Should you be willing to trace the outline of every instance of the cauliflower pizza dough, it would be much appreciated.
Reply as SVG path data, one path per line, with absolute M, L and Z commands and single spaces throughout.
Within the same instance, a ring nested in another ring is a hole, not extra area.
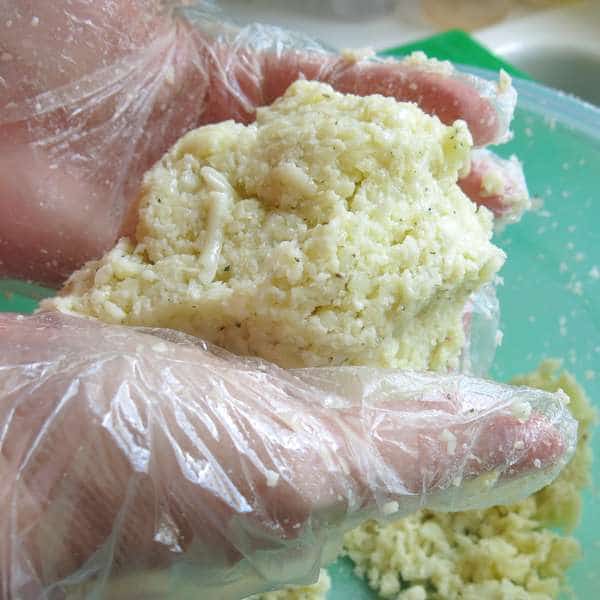
M 361 97 L 336 93 L 325 84 L 298 80 L 274 105 L 258 110 L 256 123 L 246 126 L 231 121 L 200 128 L 185 135 L 145 177 L 135 240 L 123 239 L 103 259 L 90 263 L 70 278 L 65 295 L 46 303 L 63 311 L 89 315 L 113 323 L 169 327 L 196 335 L 238 354 L 257 355 L 287 367 L 334 365 L 356 365 L 445 370 L 455 368 L 464 342 L 462 315 L 468 296 L 494 277 L 504 260 L 503 252 L 491 243 L 492 213 L 476 207 L 457 186 L 458 173 L 468 169 L 472 140 L 464 121 L 447 126 L 414 105 L 379 96 Z

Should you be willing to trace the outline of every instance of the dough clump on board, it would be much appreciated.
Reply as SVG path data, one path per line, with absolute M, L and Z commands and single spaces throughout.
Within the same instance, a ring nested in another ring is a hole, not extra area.
M 145 176 L 135 239 L 123 239 L 101 259 L 90 263 L 72 276 L 62 296 L 45 302 L 44 307 L 96 317 L 106 322 L 168 327 L 194 334 L 238 354 L 257 355 L 287 367 L 335 365 L 341 364 L 443 370 L 456 368 L 464 339 L 462 316 L 468 296 L 494 277 L 505 257 L 491 242 L 492 214 L 469 201 L 456 183 L 459 173 L 468 169 L 472 140 L 464 121 L 448 127 L 411 104 L 380 96 L 361 97 L 339 94 L 325 84 L 297 80 L 274 105 L 258 110 L 256 122 L 247 126 L 230 121 L 202 127 L 185 135 Z

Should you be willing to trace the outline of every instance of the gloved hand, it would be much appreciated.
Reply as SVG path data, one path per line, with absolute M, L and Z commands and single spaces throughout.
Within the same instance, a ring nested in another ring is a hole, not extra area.
M 162 330 L 137 330 L 54 313 L 32 316 L 0 315 L 0 594 L 2 598 L 83 598 L 93 590 L 100 597 L 238 598 L 273 586 L 312 579 L 323 562 L 334 557 L 343 532 L 369 517 L 399 517 L 422 507 L 459 510 L 515 501 L 552 479 L 571 454 L 576 442 L 576 425 L 558 394 L 510 387 L 457 375 L 444 377 L 356 367 L 285 371 L 257 359 L 237 358 L 183 334 Z
M 340 91 L 361 94 L 378 93 L 416 102 L 448 124 L 459 118 L 465 119 L 478 146 L 505 140 L 515 101 L 515 91 L 505 79 L 498 85 L 455 72 L 450 65 L 411 58 L 401 62 L 376 62 L 335 55 L 309 39 L 271 27 L 252 25 L 240 28 L 226 23 L 211 3 L 196 2 L 183 8 L 168 0 L 53 1 L 29 4 L 18 0 L 1 0 L 0 78 L 0 275 L 58 285 L 87 260 L 97 257 L 113 245 L 120 234 L 132 233 L 136 211 L 134 202 L 141 176 L 183 133 L 196 126 L 225 119 L 252 120 L 256 106 L 270 103 L 298 77 L 324 80 Z M 473 173 L 463 188 L 475 201 L 489 206 L 499 215 L 514 217 L 515 199 L 528 196 L 520 172 L 486 155 L 474 163 Z M 492 190 L 478 174 L 491 171 L 495 173 Z

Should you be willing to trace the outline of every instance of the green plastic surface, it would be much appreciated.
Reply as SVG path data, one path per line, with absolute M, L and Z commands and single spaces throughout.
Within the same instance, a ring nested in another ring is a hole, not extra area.
M 523 162 L 531 192 L 544 200 L 543 210 L 527 214 L 520 223 L 509 227 L 496 241 L 508 252 L 509 259 L 502 272 L 505 282 L 499 293 L 503 317 L 504 342 L 497 355 L 493 375 L 502 380 L 536 367 L 541 359 L 548 356 L 564 358 L 565 364 L 584 385 L 589 395 L 600 405 L 600 282 L 593 267 L 600 267 L 600 207 L 600 127 L 585 130 L 585 123 L 580 127 L 578 116 L 580 109 L 583 122 L 590 117 L 584 106 L 540 87 L 522 95 L 513 126 L 515 140 L 496 149 L 503 155 L 517 154 Z M 585 493 L 583 522 L 576 532 L 584 548 L 584 558 L 571 569 L 569 580 L 577 599 L 586 600 L 599 597 L 600 576 L 600 495 L 597 486 Z M 492 55 L 463 32 L 450 32 L 410 46 L 389 50 L 387 54 L 396 55 L 420 49 L 437 58 L 494 69 L 503 68 L 514 74 L 518 72 Z M 364 600 L 377 598 L 362 581 L 354 577 L 349 559 L 340 559 L 329 569 L 334 583 L 328 600 Z M 0 295 L 0 310 L 31 311 L 36 302 L 13 292 L 9 299 Z M 596 461 L 594 474 L 595 486 L 600 482 L 600 461 Z M 600 455 L 600 436 L 596 436 L 593 443 L 596 456 Z
M 403 56 L 414 51 L 424 51 L 428 57 L 446 60 L 459 64 L 466 64 L 495 71 L 503 69 L 511 75 L 525 79 L 530 78 L 525 73 L 493 54 L 486 48 L 477 42 L 466 32 L 459 30 L 452 30 L 409 44 L 384 50 L 380 54 L 384 56 Z

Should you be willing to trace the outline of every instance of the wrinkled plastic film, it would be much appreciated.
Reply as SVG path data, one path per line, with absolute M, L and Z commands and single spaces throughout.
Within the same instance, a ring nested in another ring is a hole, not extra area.
M 549 482 L 573 453 L 577 428 L 559 394 L 510 387 L 459 375 L 443 376 L 362 368 L 311 369 L 288 372 L 260 360 L 234 357 L 182 334 L 103 325 L 95 321 L 48 313 L 27 317 L 4 316 L 0 321 L 0 341 L 3 364 L 0 374 L 0 446 L 4 474 L 0 496 L 3 513 L 0 561 L 4 597 L 53 591 L 105 593 L 113 583 L 144 574 L 168 573 L 165 593 L 194 588 L 206 598 L 233 598 L 289 583 L 301 583 L 316 578 L 320 565 L 335 556 L 343 532 L 369 517 L 396 518 L 422 507 L 457 510 L 513 501 Z
M 408 80 L 416 74 L 430 74 L 445 79 L 454 80 L 477 92 L 482 98 L 489 101 L 494 110 L 485 117 L 494 120 L 496 131 L 485 143 L 500 144 L 510 139 L 510 124 L 513 117 L 517 96 L 508 75 L 503 73 L 497 82 L 484 79 L 457 70 L 450 62 L 427 58 L 422 52 L 416 52 L 402 60 L 378 57 L 373 53 L 366 54 L 343 49 L 344 61 L 334 60 L 336 49 L 327 45 L 326 41 L 317 41 L 305 34 L 287 31 L 278 27 L 254 23 L 244 24 L 231 19 L 212 4 L 196 3 L 192 6 L 183 6 L 176 9 L 174 14 L 179 14 L 220 45 L 232 48 L 236 54 L 250 48 L 259 55 L 274 54 L 282 57 L 297 55 L 300 60 L 311 63 L 307 58 L 311 55 L 329 56 L 328 60 L 321 60 L 320 66 L 311 75 L 336 87 L 336 79 L 343 88 L 344 75 L 358 64 L 357 72 L 364 66 L 367 77 L 369 73 L 369 64 L 395 64 Z
M 467 82 L 475 88 L 480 93 L 482 97 L 487 99 L 491 102 L 495 109 L 498 120 L 498 127 L 496 137 L 489 143 L 496 144 L 500 144 L 509 141 L 512 136 L 510 131 L 510 127 L 517 101 L 517 93 L 512 85 L 510 77 L 502 70 L 497 82 L 477 77 L 471 74 L 458 71 L 456 76 Z
M 472 295 L 465 306 L 463 317 L 463 321 L 466 341 L 461 354 L 460 369 L 462 373 L 478 377 L 486 377 L 493 363 L 496 351 L 502 341 L 502 332 L 500 328 L 500 307 L 496 291 L 497 286 L 501 284 L 501 278 L 494 282 L 486 285 Z
M 571 423 L 557 396 L 545 396 L 531 409 L 541 420 L 528 430 L 530 449 L 551 428 L 551 453 L 536 467 L 518 446 L 500 458 L 476 442 L 495 419 L 514 421 L 510 401 L 485 394 L 475 413 L 461 414 L 460 386 L 448 379 L 433 383 L 411 374 L 388 376 L 376 371 L 339 371 L 340 382 L 324 371 L 289 374 L 260 361 L 235 358 L 176 333 L 153 332 L 153 336 L 66 317 L 46 315 L 0 325 L 0 394 L 1 512 L 10 516 L 1 523 L 0 562 L 2 595 L 66 594 L 82 598 L 92 594 L 130 598 L 132 589 L 177 597 L 234 598 L 265 589 L 315 578 L 320 564 L 334 558 L 342 532 L 371 516 L 395 518 L 424 505 L 446 509 L 514 497 L 548 481 L 571 450 Z M 225 24 L 206 3 L 170 19 L 171 2 L 157 11 L 152 7 L 130 28 L 131 15 L 109 13 L 116 4 L 100 4 L 98 9 L 74 2 L 67 16 L 58 2 L 38 6 L 36 18 L 22 22 L 4 63 L 7 75 L 23 73 L 23 62 L 31 59 L 29 80 L 17 76 L 0 108 L 0 139 L 11 146 L 0 152 L 0 183 L 18 181 L 27 202 L 7 206 L 14 260 L 44 266 L 46 280 L 56 284 L 80 263 L 61 260 L 71 247 L 79 247 L 78 261 L 98 255 L 131 225 L 129 211 L 144 171 L 182 134 L 201 123 L 229 118 L 249 120 L 256 105 L 272 99 L 296 71 L 285 66 L 301 64 L 304 73 L 356 91 L 353 61 L 340 61 L 310 39 L 259 25 L 237 28 Z M 60 51 L 39 45 L 44 32 L 56 30 L 60 18 Z M 485 486 L 474 470 L 480 463 L 467 457 L 473 453 L 487 456 Z M 37 57 L 20 54 L 20 40 L 36 39 Z M 420 416 L 410 408 L 424 402 L 433 408 Z M 29 227 L 19 229 L 27 203 L 36 209 L 26 215 Z M 519 442 L 519 426 L 501 443 Z M 359 394 L 346 386 L 360 379 Z M 74 42 L 86 39 L 88 55 Z M 408 425 L 418 436 L 403 437 Z M 52 62 L 64 55 L 66 64 Z

